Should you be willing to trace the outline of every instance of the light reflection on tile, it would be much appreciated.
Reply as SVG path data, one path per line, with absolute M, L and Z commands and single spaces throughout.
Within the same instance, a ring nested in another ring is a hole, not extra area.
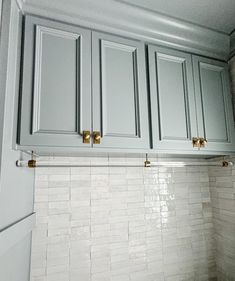
M 33 243 L 31 281 L 54 280 L 63 276 L 71 281 L 80 279 L 86 281 L 104 280 L 113 281 L 174 281 L 209 280 L 216 275 L 215 256 L 215 240 L 220 242 L 221 236 L 214 237 L 212 218 L 212 205 L 218 203 L 225 213 L 215 213 L 217 217 L 228 217 L 232 205 L 231 201 L 226 209 L 226 200 L 233 200 L 228 195 L 233 188 L 228 180 L 221 179 L 215 185 L 218 174 L 211 169 L 212 177 L 208 178 L 207 167 L 189 168 L 120 168 L 72 168 L 59 170 L 54 168 L 40 170 L 36 170 L 36 188 L 35 209 L 37 213 L 37 226 L 33 235 Z M 143 163 L 143 158 L 87 158 L 86 163 L 126 163 L 130 161 L 137 163 Z M 217 190 L 213 195 L 211 200 L 209 186 L 214 184 Z M 220 200 L 218 200 L 218 188 L 231 188 L 225 192 L 221 192 Z M 222 225 L 218 223 L 217 232 L 225 232 Z M 48 255 L 61 258 L 57 260 L 48 260 Z M 226 231 L 233 231 L 233 228 L 226 227 Z M 222 267 L 221 259 L 218 264 Z M 226 222 L 233 222 L 229 218 Z
M 216 167 L 210 167 L 209 169 L 211 204 L 209 201 L 204 202 L 202 206 L 203 208 L 203 214 L 204 220 L 208 219 L 210 224 L 212 219 L 211 214 L 211 208 L 213 215 L 213 221 L 215 232 L 216 249 L 215 249 L 218 280 L 225 281 L 235 281 L 235 196 L 235 191 L 233 187 L 235 184 L 235 179 L 233 175 L 235 174 L 235 167 L 230 167 L 226 169 L 220 169 Z M 206 193 L 205 195 L 208 201 L 208 195 Z M 235 161 L 233 157 L 232 161 Z

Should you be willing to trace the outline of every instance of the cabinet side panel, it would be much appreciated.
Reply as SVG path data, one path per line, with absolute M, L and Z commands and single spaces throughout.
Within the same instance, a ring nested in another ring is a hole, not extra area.
M 15 162 L 18 159 L 24 159 L 22 154 L 12 148 L 15 141 L 14 123 L 15 119 L 16 111 L 14 107 L 19 93 L 19 72 L 20 60 L 21 36 L 22 16 L 15 1 L 3 1 L 3 5 L 0 48 L 0 75 L 4 82 L 1 86 L 1 96 L 5 98 L 2 105 L 4 109 L 0 113 L 3 123 L 3 129 L 0 134 L 1 135 L 0 150 L 0 171 L 1 175 L 0 180 L 0 230 L 1 234 L 7 229 L 14 224 L 32 213 L 33 209 L 34 177 L 34 172 L 27 169 L 20 169 L 16 167 Z M 27 234 L 23 239 L 18 239 L 20 235 L 18 231 L 12 238 L 14 246 L 11 244 L 8 250 L 7 245 L 8 236 L 4 239 L 4 234 L 1 238 L 0 249 L 6 249 L 6 252 L 0 251 L 0 281 L 29 281 L 30 257 L 31 234 Z
M 31 232 L 15 245 L 8 250 L 3 256 L 0 256 L 0 280 L 3 281 L 29 281 L 30 279 L 30 269 L 31 247 Z

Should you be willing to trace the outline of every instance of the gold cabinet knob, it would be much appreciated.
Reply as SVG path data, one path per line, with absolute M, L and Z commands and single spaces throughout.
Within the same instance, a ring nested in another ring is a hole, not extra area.
M 200 148 L 200 139 L 196 137 L 193 137 L 192 140 L 193 147 L 197 147 Z
M 94 144 L 100 144 L 101 139 L 101 135 L 100 132 L 96 131 L 94 131 L 93 134 Z
M 91 136 L 90 131 L 83 131 L 83 143 L 89 144 L 90 142 L 90 138 Z
M 203 149 L 206 145 L 207 144 L 207 140 L 204 138 L 200 138 L 200 147 L 203 147 Z
M 206 146 L 207 142 L 208 141 L 204 138 L 198 138 L 194 137 L 193 139 L 192 137 L 192 141 L 193 147 L 196 147 L 200 149 L 200 148 L 204 148 Z

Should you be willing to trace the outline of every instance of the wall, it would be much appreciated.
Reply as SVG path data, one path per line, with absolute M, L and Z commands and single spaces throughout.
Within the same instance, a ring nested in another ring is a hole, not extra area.
M 19 79 L 20 36 L 21 32 L 21 15 L 15 1 L 3 0 L 2 7 L 0 31 L 0 126 L 0 281 L 28 281 L 30 267 L 29 265 L 30 255 L 31 235 L 29 227 L 22 227 L 28 223 L 20 224 L 33 212 L 34 178 L 34 170 L 22 169 L 16 168 L 15 161 L 23 156 L 21 152 L 13 150 L 13 142 L 15 133 L 14 128 L 14 123 L 16 115 L 15 106 L 17 102 Z M 15 234 L 14 229 L 21 230 Z
M 225 169 L 215 168 L 209 168 L 210 183 L 210 187 L 213 210 L 213 218 L 215 230 L 216 248 L 216 260 L 218 275 L 218 280 L 225 281 L 235 281 L 235 167 Z M 235 161 L 235 157 L 231 160 Z
M 117 281 L 156 281 L 216 280 L 215 247 L 213 231 L 211 202 L 209 188 L 208 167 L 202 167 L 190 168 L 185 168 L 40 168 L 36 169 L 35 211 L 37 212 L 37 226 L 33 234 L 31 281 L 104 281 L 108 280 Z M 111 158 L 81 158 L 76 160 L 82 163 L 113 163 L 113 161 L 143 163 L 143 159 L 139 158 L 135 159 L 121 158 L 115 160 Z
M 216 248 L 216 259 L 218 279 L 222 281 L 235 281 L 235 167 L 224 170 L 213 168 L 209 168 L 210 184 L 210 189 L 213 208 L 213 221 L 215 230 Z M 231 90 L 233 97 L 233 108 L 235 114 L 235 57 L 232 57 L 229 62 L 231 83 Z M 235 162 L 235 157 L 231 159 Z
M 235 121 L 235 56 L 231 58 L 229 62 L 230 79 L 231 83 L 231 90 L 233 102 L 233 106 L 234 118 L 234 123 Z M 234 34 L 235 36 L 235 33 Z

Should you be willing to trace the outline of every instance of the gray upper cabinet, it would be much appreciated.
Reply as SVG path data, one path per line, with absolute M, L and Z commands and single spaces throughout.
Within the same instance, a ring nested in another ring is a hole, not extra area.
M 21 123 L 19 133 L 19 143 L 24 146 L 73 147 L 83 146 L 88 147 L 94 146 L 98 148 L 126 148 L 130 149 L 149 148 L 149 132 L 145 56 L 145 48 L 144 43 L 123 38 L 95 32 L 42 19 L 31 16 L 26 16 L 25 31 L 21 117 Z M 100 133 L 101 137 L 100 143 L 96 144 L 91 136 L 90 144 L 83 144 L 83 131 L 94 132 Z
M 24 53 L 23 70 L 22 103 L 21 110 L 20 144 L 24 145 L 43 146 L 88 146 L 91 144 L 83 144 L 82 130 L 91 130 L 91 66 L 91 32 L 88 30 L 66 25 L 43 19 L 27 15 L 25 25 Z
M 147 93 L 146 82 L 145 53 L 145 47 L 143 43 L 136 41 L 101 33 L 93 32 L 92 35 L 92 78 L 93 108 L 93 130 L 101 132 L 101 143 L 93 146 L 99 147 L 114 148 L 126 148 L 130 149 L 141 148 L 149 149 L 149 132 Z
M 197 136 L 197 125 L 195 108 L 194 87 L 193 83 L 192 60 L 191 55 L 185 53 L 150 45 L 148 48 L 150 86 L 151 104 L 153 147 L 156 150 L 160 149 L 179 150 L 192 150 L 192 138 Z
M 208 142 L 204 150 L 217 151 L 234 151 L 234 132 L 232 106 L 232 98 L 230 92 L 228 73 L 228 67 L 227 63 L 196 56 L 193 56 L 193 63 L 195 87 L 196 105 L 197 109 L 198 127 L 198 135 L 208 140 Z
M 179 151 L 186 150 L 191 151 L 199 149 L 193 146 L 192 139 L 197 138 L 208 141 L 205 145 L 200 148 L 203 151 L 221 152 L 225 151 L 229 152 L 234 151 L 234 133 L 232 107 L 228 76 L 228 68 L 227 64 L 216 60 L 209 59 L 180 52 L 150 45 L 148 48 L 151 106 L 153 146 L 154 150 L 170 150 Z
M 166 48 L 149 45 L 147 55 L 143 42 L 105 33 L 97 32 L 32 16 L 26 16 L 25 23 L 20 114 L 20 124 L 18 132 L 18 144 L 35 150 L 68 147 L 77 148 L 81 147 L 94 148 L 101 151 L 122 150 L 146 152 L 152 148 L 154 152 L 182 153 L 182 151 L 197 153 L 198 147 L 193 147 L 192 139 L 197 138 L 205 139 L 209 142 L 200 150 L 206 153 L 213 152 L 229 152 L 234 151 L 234 133 L 232 107 L 229 85 L 227 64 L 217 61 Z M 90 142 L 84 143 L 83 131 L 90 131 Z M 147 62 L 149 73 L 146 68 L 146 56 Z M 151 93 L 148 97 L 148 87 Z

